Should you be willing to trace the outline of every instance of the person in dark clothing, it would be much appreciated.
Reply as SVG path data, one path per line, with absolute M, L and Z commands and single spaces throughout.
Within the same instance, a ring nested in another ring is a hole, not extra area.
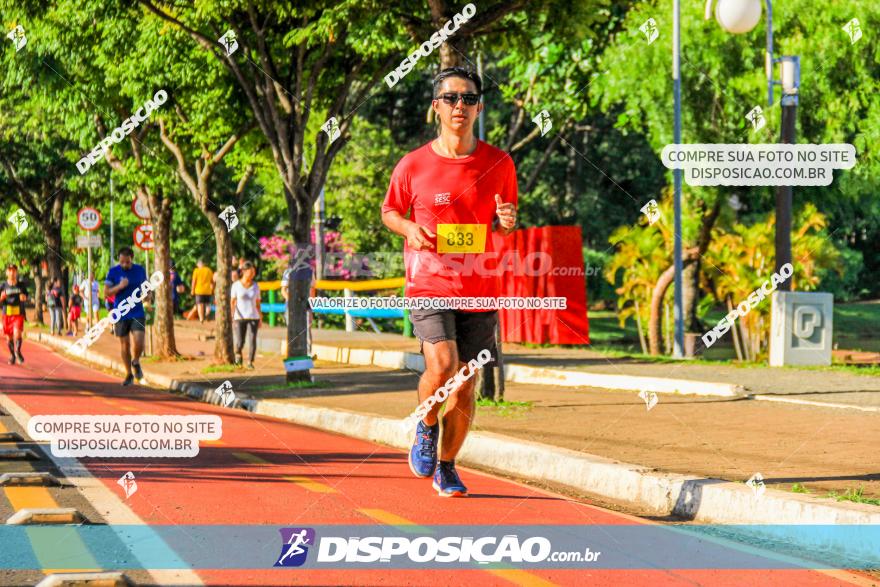
M 3 314 L 3 331 L 7 338 L 7 343 L 10 353 L 9 364 L 24 363 L 24 358 L 21 351 L 24 327 L 25 305 L 28 296 L 25 286 L 18 279 L 18 267 L 14 264 L 10 264 L 6 270 L 7 279 L 5 283 L 0 284 L 0 308 Z
M 63 300 L 64 294 L 60 278 L 54 280 L 52 287 L 46 292 L 46 300 L 50 315 L 50 334 L 55 334 L 62 335 L 64 328 L 64 323 Z

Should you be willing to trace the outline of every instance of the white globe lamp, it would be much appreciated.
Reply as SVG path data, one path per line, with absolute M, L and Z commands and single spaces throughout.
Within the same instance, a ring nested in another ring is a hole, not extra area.
M 716 19 L 723 29 L 730 33 L 739 34 L 750 32 L 756 26 L 760 20 L 762 11 L 762 5 L 761 0 L 718 0 L 715 9 L 715 15 Z

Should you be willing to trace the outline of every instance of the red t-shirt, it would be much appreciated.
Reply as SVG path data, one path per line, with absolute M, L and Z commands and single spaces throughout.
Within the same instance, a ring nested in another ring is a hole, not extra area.
M 495 194 L 499 194 L 503 202 L 517 204 L 518 194 L 515 167 L 508 153 L 479 140 L 476 149 L 467 157 L 454 159 L 441 156 L 434 151 L 430 142 L 403 157 L 393 171 L 389 189 L 382 207 L 382 213 L 394 210 L 438 236 L 431 239 L 434 249 L 422 251 L 410 250 L 405 242 L 404 249 L 406 272 L 406 296 L 411 297 L 499 297 L 500 291 L 497 254 L 493 251 L 492 228 L 496 207 Z M 447 226 L 443 234 L 438 233 L 438 224 L 457 225 L 455 229 Z M 483 233 L 486 245 L 480 247 Z

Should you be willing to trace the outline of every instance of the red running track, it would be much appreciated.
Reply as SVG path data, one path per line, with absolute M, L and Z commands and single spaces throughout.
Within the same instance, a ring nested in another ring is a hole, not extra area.
M 26 364 L 11 366 L 0 362 L 0 390 L 29 414 L 217 414 L 223 418 L 223 436 L 220 443 L 203 445 L 197 457 L 189 459 L 83 459 L 90 472 L 123 499 L 117 480 L 127 471 L 134 471 L 139 489 L 126 502 L 146 524 L 276 524 L 280 526 L 401 523 L 432 524 L 645 524 L 649 522 L 464 468 L 460 469 L 471 495 L 463 499 L 438 498 L 429 480 L 412 477 L 403 451 L 240 411 L 208 405 L 138 386 L 121 387 L 121 380 L 73 362 L 37 344 L 25 344 Z M 790 570 L 537 570 L 521 571 L 460 570 L 437 571 L 405 570 L 313 570 L 300 568 L 256 570 L 197 570 L 205 584 L 440 585 L 701 585 L 737 587 L 743 585 L 802 586 L 874 584 L 869 578 L 846 572 Z

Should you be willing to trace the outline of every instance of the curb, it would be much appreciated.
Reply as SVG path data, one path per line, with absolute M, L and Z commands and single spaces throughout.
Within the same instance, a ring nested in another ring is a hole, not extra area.
M 463 463 L 512 475 L 516 477 L 560 484 L 569 488 L 638 507 L 654 515 L 673 516 L 704 523 L 766 525 L 768 538 L 778 537 L 783 530 L 774 530 L 772 525 L 880 525 L 880 508 L 858 503 L 840 503 L 812 496 L 768 489 L 759 495 L 744 484 L 689 475 L 659 472 L 648 468 L 562 448 L 486 432 L 471 432 L 461 454 Z M 344 410 L 310 406 L 283 401 L 236 398 L 233 407 L 334 433 L 405 449 L 411 445 L 411 433 L 402 420 Z M 150 382 L 215 405 L 221 403 L 220 396 L 202 385 L 176 381 L 160 375 L 147 375 Z M 854 549 L 866 549 L 866 554 L 877 554 L 869 546 L 844 542 L 829 544 L 826 540 L 821 546 L 853 555 Z M 791 535 L 790 530 L 785 536 L 816 547 L 809 541 L 821 539 L 808 531 Z M 85 360 L 107 365 L 114 362 L 86 350 Z M 70 342 L 45 339 L 46 343 L 58 347 L 71 346 Z M 379 361 L 389 360 L 388 353 L 379 351 Z
M 708 396 L 735 397 L 745 396 L 746 392 L 742 385 L 658 377 L 622 375 L 537 367 L 514 363 L 505 363 L 505 382 L 572 387 L 593 387 L 611 389 Z M 409 370 L 421 372 L 425 369 L 424 358 L 421 354 L 403 351 L 376 350 L 317 344 L 312 344 L 312 352 L 318 359 L 347 364 Z

